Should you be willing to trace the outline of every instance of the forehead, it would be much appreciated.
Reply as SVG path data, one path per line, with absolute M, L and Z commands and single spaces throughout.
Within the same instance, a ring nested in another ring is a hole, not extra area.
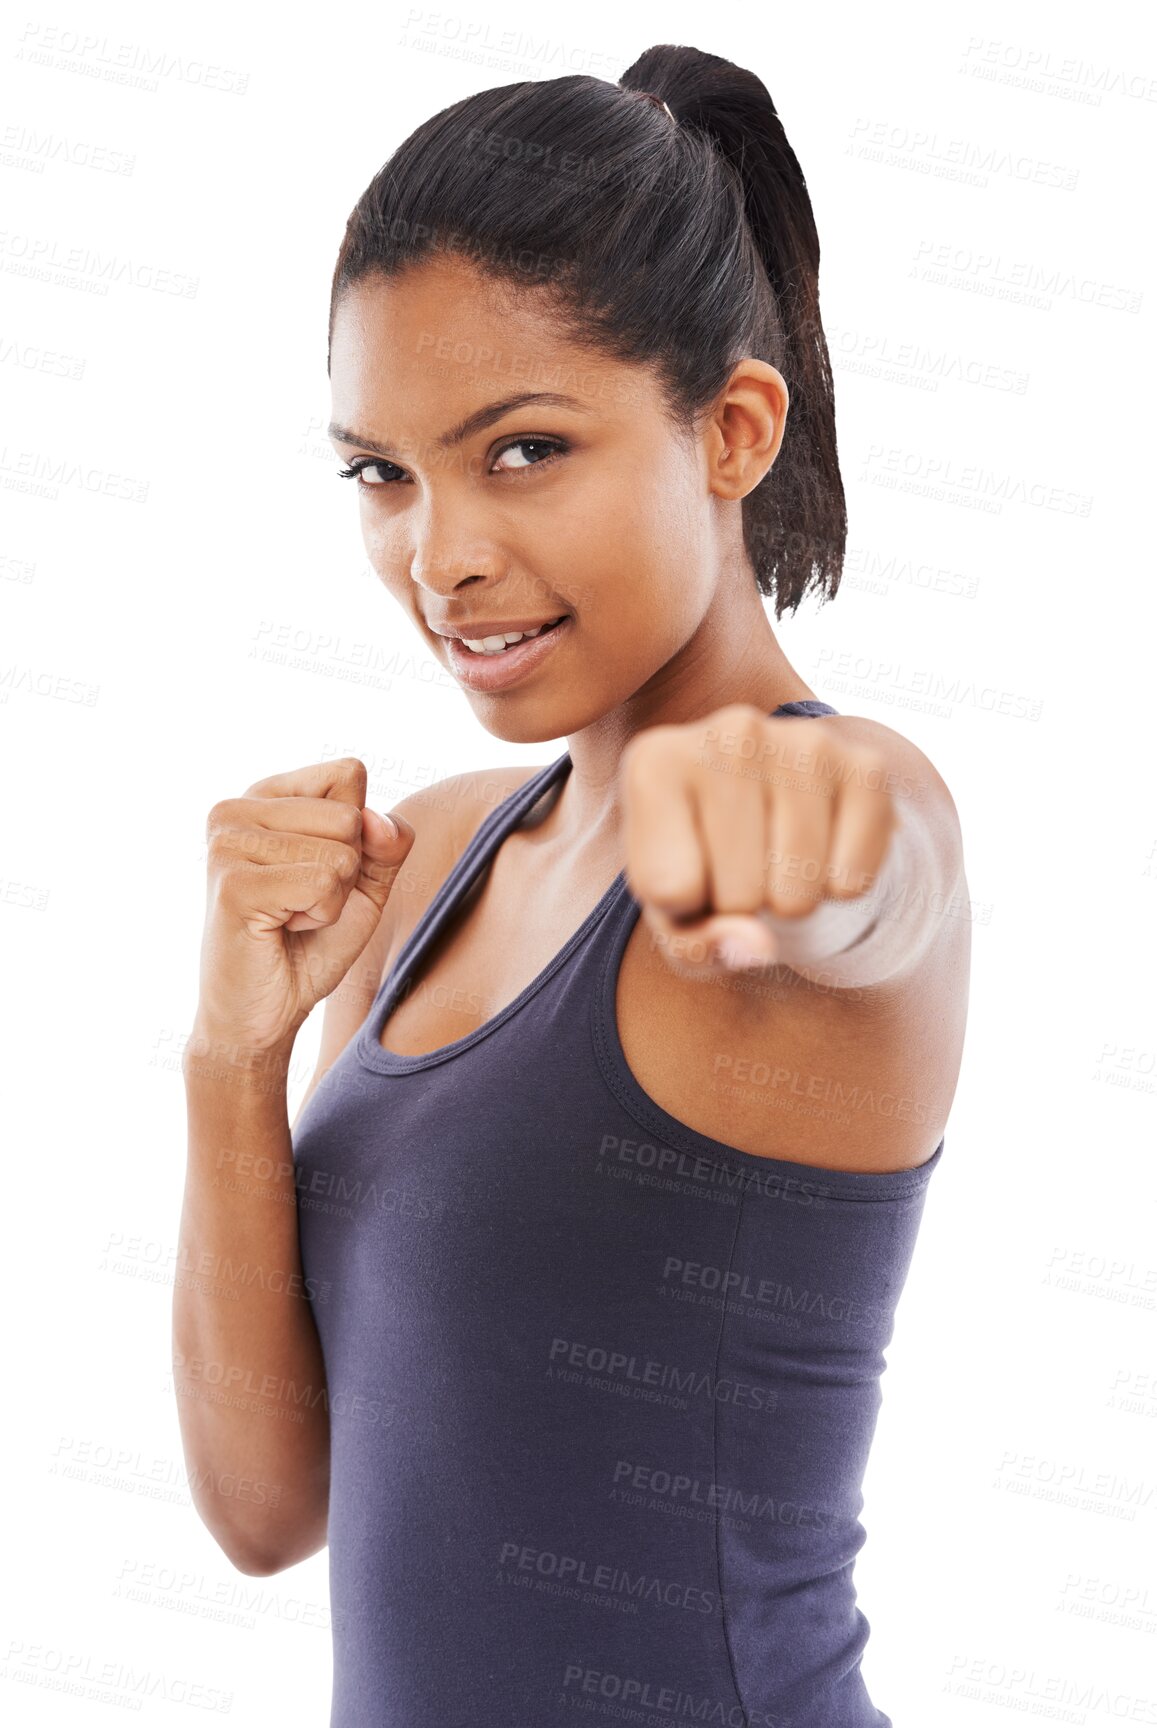
M 575 340 L 565 332 L 544 293 L 484 276 L 463 259 L 448 257 L 422 263 L 393 278 L 370 276 L 345 289 L 335 309 L 330 356 L 330 381 L 335 421 L 370 431 L 379 404 L 435 404 L 444 416 L 447 405 L 468 409 L 482 401 L 518 391 L 558 389 L 608 412 L 649 392 L 644 368 L 626 364 Z

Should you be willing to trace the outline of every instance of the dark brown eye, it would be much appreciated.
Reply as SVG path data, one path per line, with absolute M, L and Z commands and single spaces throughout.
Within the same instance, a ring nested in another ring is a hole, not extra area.
M 362 477 L 368 469 L 375 468 L 379 469 L 392 468 L 397 472 L 396 465 L 382 459 L 360 458 L 354 460 L 348 467 L 338 470 L 338 477 L 349 479 Z M 369 482 L 361 478 L 361 485 L 376 485 L 391 484 L 393 481 L 381 480 L 374 482 Z
M 519 472 L 531 467 L 543 466 L 564 451 L 565 447 L 556 441 L 537 438 L 522 438 L 512 441 L 498 452 L 498 456 L 504 456 L 511 450 L 536 450 L 546 453 L 542 459 L 518 465 L 508 472 Z

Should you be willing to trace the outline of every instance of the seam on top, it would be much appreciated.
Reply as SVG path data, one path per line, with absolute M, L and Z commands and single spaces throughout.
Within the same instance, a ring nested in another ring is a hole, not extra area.
M 743 1698 L 727 1623 L 726 1597 L 723 1575 L 721 1495 L 719 1491 L 719 1434 L 721 1401 L 716 1396 L 714 1403 L 712 1438 L 712 1475 L 716 1501 L 714 1526 L 717 1581 L 719 1592 L 723 1640 L 734 1691 L 743 1717 L 743 1728 L 750 1728 L 750 1718 L 747 1706 Z M 714 1383 L 718 1389 L 720 1364 L 728 1315 L 726 1292 L 742 1223 L 747 1184 L 741 1188 L 735 1226 L 724 1281 L 724 1293 L 717 1337 L 714 1368 Z

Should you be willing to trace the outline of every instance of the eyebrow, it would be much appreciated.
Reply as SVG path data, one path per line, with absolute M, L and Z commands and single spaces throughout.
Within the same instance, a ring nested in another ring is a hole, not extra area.
M 475 432 L 482 430 L 517 408 L 532 404 L 569 408 L 587 413 L 594 412 L 588 404 L 561 392 L 530 392 L 497 401 L 473 411 L 459 423 L 435 439 L 436 448 L 450 449 L 463 442 Z M 391 457 L 389 448 L 332 421 L 328 428 L 328 437 L 342 443 L 359 446 L 387 458 Z

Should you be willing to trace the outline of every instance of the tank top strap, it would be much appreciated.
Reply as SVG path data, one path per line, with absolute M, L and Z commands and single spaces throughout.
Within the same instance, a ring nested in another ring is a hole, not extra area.
M 769 717 L 780 715 L 796 715 L 804 717 L 820 717 L 824 715 L 838 715 L 838 710 L 823 701 L 816 699 L 803 699 L 780 704 Z
M 569 753 L 565 753 L 531 777 L 495 806 L 481 822 L 401 947 L 389 972 L 380 985 L 375 1002 L 376 1008 L 393 982 L 416 961 L 423 959 L 448 917 L 482 871 L 487 868 L 503 841 L 570 764 Z

